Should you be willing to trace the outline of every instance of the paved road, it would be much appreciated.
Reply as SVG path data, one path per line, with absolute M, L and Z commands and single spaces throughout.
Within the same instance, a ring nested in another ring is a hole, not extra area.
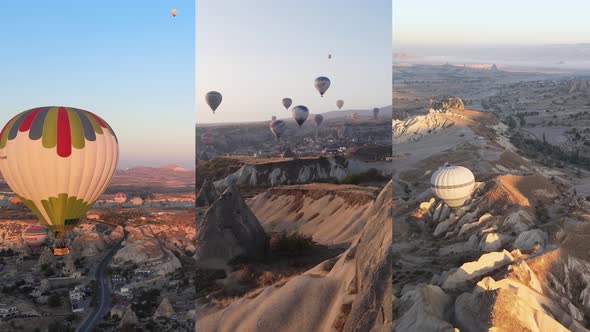
M 108 279 L 107 267 L 110 261 L 120 248 L 122 243 L 127 237 L 127 231 L 124 231 L 124 236 L 117 244 L 113 246 L 109 252 L 100 263 L 95 272 L 95 277 L 97 288 L 97 303 L 93 308 L 93 310 L 90 315 L 85 318 L 75 331 L 77 332 L 86 332 L 91 331 L 94 325 L 106 314 L 110 307 L 111 303 L 111 294 L 110 283 Z

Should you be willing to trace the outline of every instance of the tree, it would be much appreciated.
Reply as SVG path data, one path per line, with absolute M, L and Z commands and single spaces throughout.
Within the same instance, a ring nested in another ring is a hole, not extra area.
M 59 295 L 54 293 L 55 294 L 50 295 L 48 299 L 48 305 L 51 307 L 58 307 L 62 305 L 62 300 L 60 296 Z

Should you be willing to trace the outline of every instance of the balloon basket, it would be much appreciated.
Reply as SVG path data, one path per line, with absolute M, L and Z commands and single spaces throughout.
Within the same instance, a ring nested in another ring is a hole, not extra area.
M 57 256 L 62 256 L 68 254 L 70 252 L 68 247 L 55 247 L 53 250 L 54 255 Z

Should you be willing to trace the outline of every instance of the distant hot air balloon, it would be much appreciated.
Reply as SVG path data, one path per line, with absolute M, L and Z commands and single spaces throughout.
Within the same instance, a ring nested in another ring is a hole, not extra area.
M 276 121 L 277 120 L 276 116 L 272 116 L 271 119 L 271 121 Z
M 141 197 L 137 196 L 133 196 L 135 197 L 131 198 L 130 203 L 135 206 L 141 206 L 144 202 L 144 201 Z
M 317 127 L 319 127 L 323 121 L 323 116 L 321 114 L 317 114 L 314 116 L 314 120 L 315 122 Z
M 23 202 L 57 238 L 61 238 L 65 232 L 73 228 L 105 190 L 114 174 L 118 160 L 118 141 L 111 127 L 101 118 L 90 112 L 76 108 L 51 106 L 32 109 L 21 113 L 12 118 L 0 133 L 0 170 L 7 183 L 13 191 Z
M 330 86 L 330 81 L 327 77 L 321 76 L 317 78 L 316 78 L 314 82 L 314 86 L 316 89 L 320 94 L 323 97 L 325 93 L 328 89 Z
M 13 196 L 8 199 L 9 203 L 13 205 L 14 206 L 22 205 L 23 204 L 22 200 L 18 197 L 17 196 Z
M 470 196 L 475 183 L 475 178 L 472 172 L 467 168 L 446 163 L 431 175 L 431 186 L 435 195 L 444 201 L 449 207 L 454 208 L 461 207 Z
M 116 194 L 115 193 L 114 200 L 119 206 L 121 206 L 126 202 L 127 198 L 126 194 L 121 192 L 120 192 Z
M 358 116 L 358 114 L 356 113 L 352 113 L 351 115 L 351 119 L 353 120 L 357 120 Z
M 373 112 L 374 119 L 377 119 L 379 114 L 380 110 L 379 108 L 375 108 L 374 107 Z
M 336 104 L 339 110 L 340 109 L 343 107 L 344 103 L 344 101 L 342 100 L 338 100 L 337 99 Z
M 283 98 L 282 101 L 283 106 L 288 110 L 289 108 L 292 104 L 292 99 L 288 98 Z
M 171 11 L 171 15 L 174 17 L 176 17 L 177 13 L 177 9 L 172 9 Z
M 213 145 L 214 141 L 214 138 L 212 134 L 208 132 L 201 134 L 201 139 L 202 143 L 206 146 L 210 146 Z
M 328 59 L 331 59 L 332 58 L 332 54 L 328 54 Z
M 271 121 L 270 128 L 271 132 L 274 134 L 278 141 L 278 139 L 282 136 L 286 129 L 286 123 L 282 120 L 277 120 L 272 122 Z
M 48 229 L 41 225 L 32 225 L 23 230 L 22 237 L 25 242 L 26 243 L 31 246 L 39 246 L 45 242 L 48 236 Z
M 222 94 L 216 91 L 211 91 L 206 94 L 206 101 L 214 113 L 217 108 L 218 108 L 222 101 Z
M 300 127 L 306 120 L 309 114 L 309 110 L 306 106 L 298 105 L 299 106 L 295 106 L 292 110 L 292 115 L 293 119 L 297 122 Z

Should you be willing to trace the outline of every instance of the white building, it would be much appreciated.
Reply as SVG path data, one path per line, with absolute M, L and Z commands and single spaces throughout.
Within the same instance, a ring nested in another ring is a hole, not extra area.
M 11 306 L 3 304 L 0 304 L 0 317 L 5 318 L 9 317 L 13 317 L 17 315 L 18 314 L 18 310 L 15 306 Z
M 80 291 L 76 290 L 71 290 L 73 291 L 69 291 L 69 296 L 71 301 L 81 301 L 83 297 L 83 295 Z

